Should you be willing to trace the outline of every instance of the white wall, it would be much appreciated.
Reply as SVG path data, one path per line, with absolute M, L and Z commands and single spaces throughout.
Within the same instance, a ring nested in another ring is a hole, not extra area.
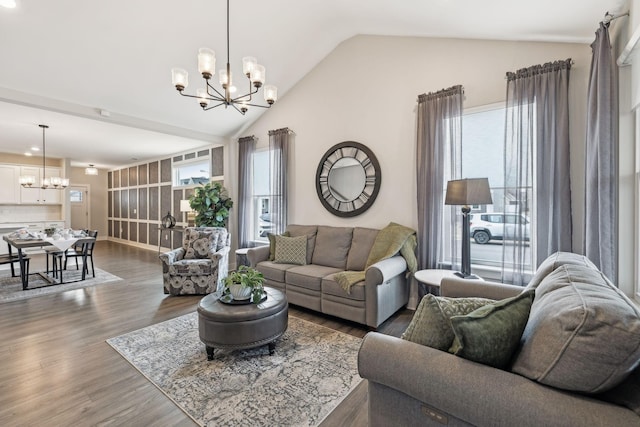
M 296 133 L 293 154 L 289 218 L 291 223 L 381 227 L 393 221 L 417 228 L 416 185 L 416 104 L 418 95 L 462 83 L 465 90 L 465 109 L 504 101 L 506 92 L 505 72 L 551 61 L 572 58 L 574 62 L 570 78 L 571 171 L 574 227 L 574 250 L 581 252 L 584 218 L 584 161 L 586 98 L 589 69 L 591 64 L 591 47 L 586 44 L 523 42 L 372 36 L 356 36 L 342 43 L 256 122 L 239 136 L 256 135 L 259 147 L 268 145 L 268 130 L 289 127 Z M 325 211 L 316 194 L 314 180 L 318 163 L 326 150 L 336 143 L 347 140 L 358 141 L 368 146 L 378 158 L 382 171 L 382 185 L 378 198 L 369 211 L 355 218 L 339 218 Z M 231 143 L 232 156 L 237 159 L 237 144 Z M 503 166 L 486 164 L 487 169 Z
M 417 228 L 415 138 L 417 96 L 422 93 L 434 91 L 457 84 L 465 86 L 466 108 L 504 101 L 506 90 L 505 73 L 532 65 L 571 57 L 575 61 L 570 79 L 572 148 L 572 190 L 574 201 L 576 243 L 581 247 L 583 216 L 585 104 L 591 49 L 587 44 L 571 44 L 368 36 L 357 36 L 342 43 L 252 126 L 237 136 L 254 135 L 259 138 L 258 146 L 268 145 L 268 130 L 289 127 L 296 133 L 293 154 L 290 200 L 290 223 L 381 227 L 393 221 Z M 325 151 L 333 145 L 344 140 L 354 140 L 367 145 L 377 155 L 382 171 L 382 185 L 378 198 L 369 211 L 355 218 L 340 218 L 332 215 L 323 208 L 316 194 L 314 181 L 317 165 Z M 231 143 L 232 159 L 237 159 L 237 144 Z M 487 168 L 503 166 L 488 164 Z

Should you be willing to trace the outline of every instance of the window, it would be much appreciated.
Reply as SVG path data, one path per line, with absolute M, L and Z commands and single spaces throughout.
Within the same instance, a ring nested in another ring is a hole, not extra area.
M 208 183 L 210 179 L 210 162 L 208 158 L 204 159 L 200 158 L 196 161 L 192 162 L 174 162 L 173 167 L 173 187 L 192 186 Z
M 493 201 L 492 205 L 476 205 L 472 207 L 474 214 L 471 218 L 471 262 L 475 269 L 481 266 L 485 268 L 502 266 L 504 246 L 509 244 L 509 237 L 513 232 L 513 224 L 529 224 L 530 219 L 526 216 L 520 217 L 511 213 L 514 209 L 510 202 L 514 197 L 508 193 L 505 197 L 504 180 L 504 147 L 506 110 L 504 104 L 496 104 L 468 110 L 464 115 L 462 122 L 462 178 L 488 177 Z M 448 245 L 444 245 L 443 259 L 445 264 L 450 263 Z M 532 190 L 528 189 L 523 196 L 528 201 L 532 201 Z M 525 237 L 529 237 L 529 225 L 525 230 Z M 443 220 L 448 221 L 450 217 L 446 212 Z M 459 215 L 460 207 L 452 206 Z M 473 235 L 477 229 L 479 233 L 476 240 Z M 461 237 L 461 229 L 456 233 Z
M 253 157 L 253 180 L 252 231 L 254 241 L 268 241 L 267 235 L 273 228 L 273 224 L 270 217 L 270 196 L 269 161 L 269 149 L 254 152 Z
M 71 190 L 69 191 L 70 201 L 72 203 L 81 203 L 83 200 L 83 191 Z

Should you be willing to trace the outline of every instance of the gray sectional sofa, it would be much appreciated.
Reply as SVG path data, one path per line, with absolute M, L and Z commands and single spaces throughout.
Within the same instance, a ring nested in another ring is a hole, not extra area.
M 507 369 L 498 369 L 462 358 L 450 353 L 402 339 L 371 332 L 365 338 L 360 350 L 358 364 L 360 375 L 369 381 L 369 426 L 401 425 L 406 426 L 590 426 L 640 426 L 640 312 L 635 304 L 624 295 L 584 256 L 567 253 L 556 253 L 543 262 L 527 288 L 535 288 L 535 297 L 520 344 Z M 523 291 L 522 287 L 459 279 L 445 279 L 441 285 L 441 295 L 451 297 L 478 297 L 501 299 L 516 295 Z
M 336 273 L 347 270 L 356 271 L 364 270 L 368 256 L 379 230 L 359 227 L 340 227 L 308 225 L 289 225 L 286 232 L 292 237 L 307 236 L 306 265 L 281 264 L 270 260 L 270 246 L 265 246 L 248 249 L 247 258 L 251 266 L 262 272 L 265 277 L 265 285 L 285 291 L 289 303 L 293 304 L 376 328 L 399 309 L 407 304 L 409 296 L 409 285 L 405 275 L 408 265 L 402 256 L 397 255 L 379 262 L 366 269 L 365 280 L 353 285 L 348 293 L 333 279 Z

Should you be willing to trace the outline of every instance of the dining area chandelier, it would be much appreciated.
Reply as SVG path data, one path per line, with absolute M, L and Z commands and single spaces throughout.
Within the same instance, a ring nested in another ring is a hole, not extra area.
M 230 46 L 229 27 L 229 0 L 227 0 L 227 14 L 226 18 L 227 40 L 227 57 L 226 68 L 219 70 L 218 77 L 221 90 L 216 89 L 211 82 L 212 78 L 215 74 L 216 62 L 215 52 L 208 48 L 200 48 L 198 55 L 198 70 L 205 82 L 205 88 L 198 88 L 195 95 L 184 92 L 188 85 L 188 72 L 181 68 L 172 68 L 172 83 L 181 95 L 197 99 L 199 104 L 204 111 L 223 106 L 227 108 L 231 106 L 243 115 L 247 112 L 250 107 L 270 108 L 277 101 L 277 87 L 272 85 L 265 85 L 265 79 L 266 71 L 263 65 L 258 64 L 255 57 L 242 57 L 243 72 L 248 81 L 248 92 L 235 97 L 238 88 L 233 83 L 229 57 Z M 262 87 L 263 97 L 267 105 L 257 104 L 253 97 Z
M 25 188 L 42 189 L 52 189 L 63 190 L 69 186 L 69 179 L 67 178 L 56 176 L 51 176 L 47 177 L 46 172 L 46 155 L 45 130 L 50 126 L 42 124 L 37 125 L 42 129 L 42 176 L 41 174 L 40 186 L 36 185 L 36 177 L 32 175 L 21 175 L 19 178 L 20 185 Z

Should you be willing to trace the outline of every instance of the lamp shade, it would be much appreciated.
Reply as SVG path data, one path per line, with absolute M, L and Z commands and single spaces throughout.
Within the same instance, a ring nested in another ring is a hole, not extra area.
M 489 185 L 488 178 L 473 178 L 471 179 L 452 180 L 447 183 L 447 188 L 445 200 L 445 205 L 477 205 L 492 204 L 492 199 Z
M 181 200 L 180 203 L 180 211 L 183 212 L 191 212 L 192 210 L 189 200 Z

